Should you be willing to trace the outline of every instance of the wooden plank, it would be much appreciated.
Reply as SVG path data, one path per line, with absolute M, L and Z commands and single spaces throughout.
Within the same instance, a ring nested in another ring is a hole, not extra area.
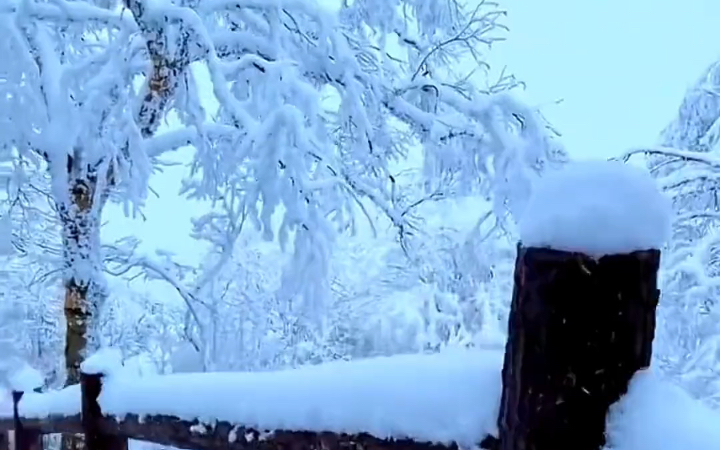
M 31 427 L 27 427 L 21 420 L 18 410 L 18 405 L 24 394 L 23 392 L 14 391 L 12 392 L 13 404 L 13 411 L 15 450 L 42 450 L 42 432 Z
M 52 416 L 40 419 L 36 418 L 21 418 L 23 426 L 27 429 L 37 430 L 44 434 L 77 434 L 83 432 L 80 414 L 72 416 Z M 15 424 L 14 419 L 8 418 L 2 418 L 0 421 L 0 432 L 7 432 L 15 429 Z
M 143 441 L 169 446 L 194 450 L 213 450 L 217 449 L 240 450 L 274 450 L 287 448 L 329 450 L 350 449 L 365 450 L 460 450 L 456 444 L 447 445 L 413 441 L 409 439 L 381 439 L 365 433 L 351 434 L 338 434 L 327 432 L 307 432 L 282 430 L 276 431 L 260 431 L 222 421 L 212 425 L 199 422 L 182 420 L 176 417 L 163 415 L 139 416 L 130 414 L 119 420 L 113 416 L 103 416 L 96 425 L 102 434 Z M 44 419 L 23 419 L 24 429 L 34 429 L 43 434 L 63 433 L 70 434 L 83 433 L 82 422 L 80 415 L 68 417 L 51 417 Z M 0 423 L 0 430 L 13 430 L 14 424 L 13 420 L 2 419 Z
M 222 449 L 235 450 L 277 450 L 281 449 L 330 450 L 458 450 L 458 446 L 418 442 L 408 439 L 381 439 L 365 433 L 353 434 L 339 434 L 327 432 L 310 432 L 281 430 L 271 431 L 261 431 L 220 421 L 213 425 L 204 424 L 200 422 L 182 420 L 176 417 L 160 415 L 140 417 L 136 415 L 129 414 L 119 421 L 112 417 L 103 417 L 101 427 L 104 433 L 124 436 L 132 439 L 146 441 L 168 446 L 187 449 L 218 450 Z

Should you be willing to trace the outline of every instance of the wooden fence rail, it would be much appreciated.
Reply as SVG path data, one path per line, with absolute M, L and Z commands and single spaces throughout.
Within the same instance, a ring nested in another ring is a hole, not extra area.
M 82 374 L 80 386 L 82 410 L 80 414 L 63 416 L 53 415 L 42 418 L 21 417 L 19 407 L 23 392 L 13 392 L 13 417 L 0 418 L 0 443 L 4 446 L 0 450 L 12 450 L 7 432 L 14 431 L 15 450 L 42 450 L 42 434 L 84 434 L 86 450 L 126 450 L 129 439 L 144 441 L 180 448 L 199 450 L 229 449 L 234 450 L 318 450 L 322 449 L 377 450 L 458 450 L 457 446 L 418 442 L 410 439 L 381 439 L 366 433 L 348 434 L 283 430 L 259 430 L 221 420 L 210 425 L 196 420 L 190 421 L 167 415 L 146 415 L 128 414 L 122 417 L 103 414 L 98 399 L 102 386 L 103 374 Z

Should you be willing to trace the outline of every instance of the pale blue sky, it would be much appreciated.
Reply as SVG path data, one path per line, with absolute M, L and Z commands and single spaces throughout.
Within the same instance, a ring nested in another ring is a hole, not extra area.
M 507 40 L 491 52 L 491 60 L 496 69 L 507 63 L 509 69 L 528 84 L 526 98 L 534 104 L 546 105 L 542 111 L 564 135 L 563 141 L 574 157 L 612 156 L 631 146 L 653 144 L 659 132 L 674 115 L 687 86 L 697 78 L 705 67 L 720 57 L 719 25 L 720 21 L 720 0 L 499 0 L 509 14 L 505 23 L 511 28 Z M 551 103 L 562 98 L 563 102 L 557 105 Z
M 510 13 L 505 23 L 511 28 L 507 41 L 499 44 L 490 54 L 490 62 L 497 71 L 504 65 L 528 84 L 523 96 L 533 105 L 541 105 L 546 116 L 563 134 L 563 141 L 574 158 L 613 156 L 632 146 L 653 144 L 660 130 L 673 116 L 687 86 L 696 79 L 704 68 L 720 56 L 720 43 L 717 39 L 720 20 L 720 0 L 500 0 L 501 4 Z M 105 216 L 111 223 L 104 231 L 106 240 L 131 232 L 144 240 L 144 248 L 150 251 L 156 248 L 173 250 L 185 261 L 196 261 L 204 252 L 204 248 L 187 237 L 194 208 L 177 196 L 182 169 L 172 169 L 170 174 L 156 177 L 151 184 L 162 196 L 150 200 L 145 211 L 148 219 L 145 223 L 124 218 L 119 209 L 111 207 Z M 562 103 L 553 105 L 557 99 L 563 99 Z

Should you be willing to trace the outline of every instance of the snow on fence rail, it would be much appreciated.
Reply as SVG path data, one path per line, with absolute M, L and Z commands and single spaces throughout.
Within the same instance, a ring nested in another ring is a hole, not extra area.
M 0 432 L 22 425 L 23 429 L 44 433 L 85 433 L 89 450 L 121 449 L 127 438 L 192 449 L 330 448 L 350 447 L 434 449 L 478 446 L 486 435 L 493 432 L 500 393 L 501 352 L 457 349 L 436 354 L 395 356 L 353 361 L 342 361 L 275 372 L 180 374 L 135 378 L 113 373 L 104 365 L 83 365 L 80 388 L 73 386 L 57 392 L 16 394 L 13 406 L 1 408 Z M 93 366 L 103 366 L 103 372 L 88 373 Z

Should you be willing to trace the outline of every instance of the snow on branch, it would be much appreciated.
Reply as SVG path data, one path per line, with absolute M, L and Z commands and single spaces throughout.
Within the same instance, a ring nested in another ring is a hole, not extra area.
M 128 27 L 133 30 L 137 27 L 131 17 L 119 11 L 102 8 L 86 2 L 59 0 L 49 3 L 42 3 L 17 0 L 9 0 L 0 5 L 0 14 L 23 14 L 37 21 L 49 21 L 57 24 L 74 23 L 84 24 L 90 22 L 94 22 L 118 28 Z
M 717 405 L 720 398 L 720 385 L 711 382 L 720 367 L 717 356 L 720 339 L 720 312 L 716 300 L 720 291 L 720 235 L 718 231 L 718 190 L 720 186 L 720 159 L 718 155 L 720 136 L 720 63 L 714 62 L 707 67 L 687 90 L 674 117 L 662 131 L 658 139 L 658 146 L 631 150 L 626 157 L 637 155 L 645 156 L 645 163 L 661 187 L 671 199 L 676 214 L 673 221 L 672 238 L 663 256 L 663 300 L 660 304 L 658 322 L 664 325 L 658 334 L 658 360 L 662 360 L 684 386 L 691 390 L 695 396 L 707 399 L 712 404 Z
M 199 302 L 194 293 L 184 285 L 177 273 L 182 268 L 168 261 L 164 264 L 160 261 L 141 254 L 137 250 L 137 241 L 130 241 L 124 240 L 115 245 L 105 245 L 105 257 L 106 271 L 114 276 L 121 276 L 138 269 L 149 279 L 159 279 L 168 283 L 177 291 L 195 320 L 198 326 L 203 327 L 195 308 Z
M 473 69 L 486 70 L 482 49 L 501 38 L 503 12 L 490 1 L 468 8 L 459 1 L 419 3 L 414 1 L 358 0 L 332 12 L 313 0 L 209 0 L 174 3 L 137 0 L 92 4 L 59 0 L 48 3 L 32 0 L 0 6 L 0 13 L 17 44 L 12 47 L 17 62 L 18 98 L 37 107 L 27 108 L 19 131 L 13 126 L 12 146 L 31 146 L 49 160 L 57 198 L 64 202 L 69 183 L 79 179 L 95 188 L 97 217 L 107 198 L 127 200 L 137 211 L 147 195 L 149 178 L 165 153 L 189 145 L 194 151 L 183 195 L 212 203 L 235 194 L 239 199 L 229 223 L 242 216 L 266 238 L 293 252 L 278 294 L 283 304 L 293 304 L 294 313 L 318 326 L 329 297 L 329 263 L 337 233 L 356 228 L 358 214 L 371 220 L 378 212 L 388 218 L 403 241 L 418 225 L 410 213 L 415 203 L 443 197 L 445 180 L 453 179 L 464 191 L 493 198 L 499 219 L 519 210 L 529 193 L 531 181 L 548 166 L 564 159 L 540 115 L 505 92 L 516 84 L 512 77 L 502 77 L 496 85 L 485 87 L 470 74 L 455 71 L 467 61 L 475 61 Z M 425 190 L 413 201 L 399 201 L 392 171 L 421 149 Z M 146 259 L 116 252 L 112 269 L 124 274 L 131 265 L 158 274 L 173 285 L 188 305 L 201 302 L 195 287 L 185 287 Z M 228 252 L 235 234 L 229 233 L 214 251 Z M 172 130 L 161 127 L 172 116 Z
M 646 148 L 632 149 L 625 152 L 621 157 L 617 158 L 626 161 L 628 161 L 632 156 L 641 154 L 648 155 L 658 155 L 665 156 L 679 160 L 700 163 L 711 167 L 714 169 L 720 169 L 720 160 L 709 154 L 667 147 L 654 147 L 652 148 Z

